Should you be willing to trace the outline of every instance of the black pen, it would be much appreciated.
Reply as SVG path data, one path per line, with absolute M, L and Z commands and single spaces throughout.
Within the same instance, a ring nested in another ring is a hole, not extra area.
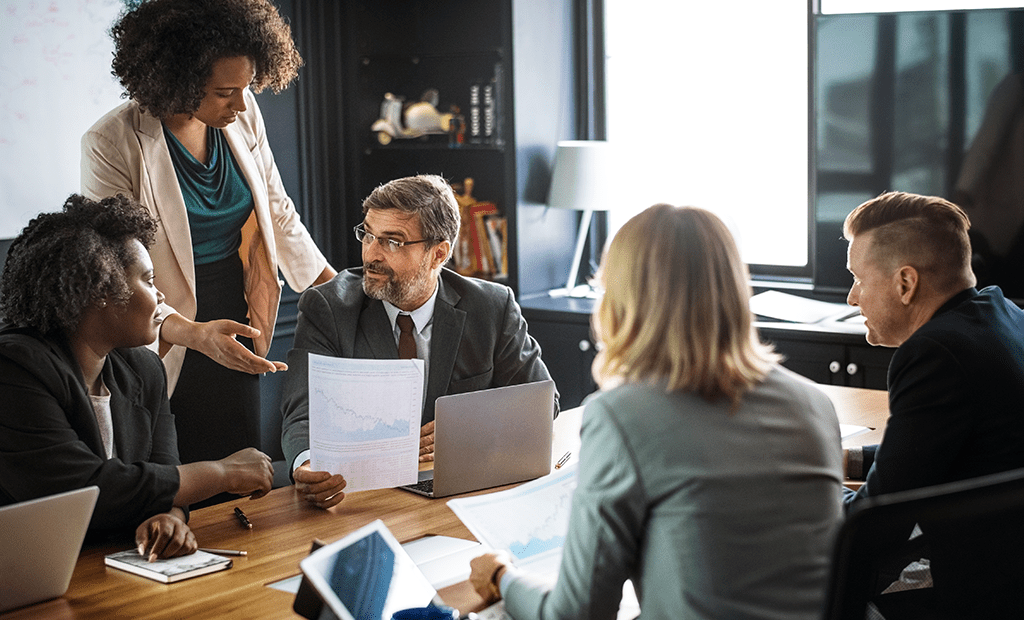
M 248 529 L 252 529 L 253 525 L 241 509 L 235 506 L 234 512 L 242 526 Z

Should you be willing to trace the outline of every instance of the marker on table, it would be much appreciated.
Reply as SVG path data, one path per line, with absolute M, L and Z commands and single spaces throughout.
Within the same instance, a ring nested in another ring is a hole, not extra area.
M 247 551 L 241 550 L 231 550 L 208 548 L 199 548 L 198 551 L 201 551 L 214 554 L 226 556 L 247 556 Z
M 253 525 L 241 509 L 235 506 L 234 512 L 242 526 L 248 529 L 252 529 Z

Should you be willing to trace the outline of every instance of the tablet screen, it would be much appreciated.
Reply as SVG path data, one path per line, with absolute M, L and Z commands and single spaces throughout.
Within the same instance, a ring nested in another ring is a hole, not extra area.
M 389 620 L 395 611 L 428 605 L 437 593 L 413 561 L 397 542 L 381 521 L 375 522 L 330 545 L 324 546 L 301 562 L 302 569 L 324 600 L 339 618 L 378 619 Z

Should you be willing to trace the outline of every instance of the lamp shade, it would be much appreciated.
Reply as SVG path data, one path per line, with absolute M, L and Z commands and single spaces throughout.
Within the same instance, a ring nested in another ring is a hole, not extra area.
M 609 186 L 615 170 L 611 160 L 611 151 L 608 141 L 562 141 L 557 144 L 557 148 L 548 201 L 548 207 L 577 210 L 606 211 L 614 208 L 614 197 Z

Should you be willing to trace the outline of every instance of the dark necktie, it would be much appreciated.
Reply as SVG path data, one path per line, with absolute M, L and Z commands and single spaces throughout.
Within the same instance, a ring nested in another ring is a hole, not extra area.
M 400 334 L 398 344 L 399 358 L 404 359 L 415 359 L 417 356 L 417 349 L 415 340 L 413 334 L 414 324 L 410 316 L 405 314 L 399 314 L 396 319 L 397 324 L 400 330 Z

